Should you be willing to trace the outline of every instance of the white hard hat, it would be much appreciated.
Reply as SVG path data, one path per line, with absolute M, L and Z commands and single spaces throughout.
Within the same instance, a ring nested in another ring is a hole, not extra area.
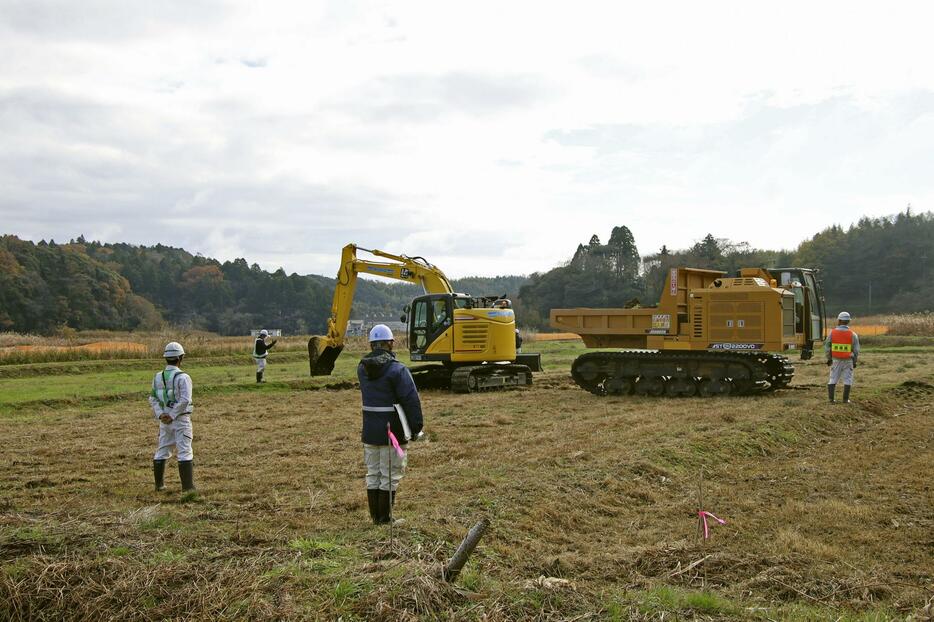
M 845 311 L 839 313 L 838 318 L 837 316 L 838 321 L 850 321 L 851 317 L 849 313 Z
M 383 324 L 377 324 L 370 330 L 368 342 L 387 341 L 394 340 L 393 334 L 390 328 Z
M 264 329 L 260 331 L 259 335 L 264 337 L 269 335 L 268 330 Z
M 164 351 L 164 358 L 177 358 L 184 355 L 185 352 L 181 344 L 177 342 L 170 342 L 165 346 Z

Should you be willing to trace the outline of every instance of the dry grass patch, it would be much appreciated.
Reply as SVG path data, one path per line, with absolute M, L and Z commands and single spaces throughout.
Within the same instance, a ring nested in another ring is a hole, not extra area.
M 891 315 L 883 316 L 879 319 L 879 323 L 887 327 L 887 333 L 891 335 L 914 336 L 921 336 L 934 337 L 934 312 L 927 311 L 922 313 Z
M 3 417 L 9 442 L 0 447 L 0 489 L 0 617 L 12 619 L 150 619 L 154 618 L 399 620 L 689 619 L 817 619 L 876 614 L 905 616 L 923 608 L 934 584 L 931 541 L 934 523 L 928 472 L 934 456 L 934 362 L 919 356 L 909 378 L 897 371 L 906 356 L 866 353 L 851 407 L 825 404 L 826 367 L 814 360 L 799 365 L 794 390 L 743 399 L 602 399 L 577 389 L 562 368 L 538 376 L 530 389 L 467 396 L 425 392 L 428 439 L 414 446 L 395 512 L 407 522 L 395 529 L 393 549 L 388 547 L 388 530 L 370 525 L 365 506 L 358 392 L 351 390 L 277 390 L 196 395 L 195 436 L 197 500 L 182 504 L 174 462 L 167 469 L 168 494 L 152 492 L 150 466 L 156 431 L 142 401 L 36 410 L 31 421 Z M 460 581 L 454 586 L 437 581 L 437 570 L 474 522 L 484 515 L 493 523 Z M 705 545 L 696 538 L 698 475 L 704 469 L 706 509 L 728 519 Z M 328 380 L 341 387 L 349 375 Z
M 222 337 L 212 333 L 197 331 L 168 329 L 158 332 L 69 331 L 67 335 L 43 336 L 13 333 L 0 333 L 0 365 L 39 363 L 62 361 L 100 360 L 145 358 L 156 359 L 161 358 L 164 346 L 170 341 L 180 341 L 190 357 L 220 356 L 238 354 L 248 354 L 252 351 L 253 337 L 247 336 Z M 274 352 L 295 351 L 307 351 L 308 335 L 279 337 Z

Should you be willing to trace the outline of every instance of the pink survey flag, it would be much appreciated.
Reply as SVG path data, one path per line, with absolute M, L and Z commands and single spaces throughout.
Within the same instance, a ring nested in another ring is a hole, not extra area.
M 701 510 L 697 512 L 702 527 L 704 540 L 709 539 L 709 530 L 707 518 L 709 517 L 715 520 L 721 525 L 725 525 L 726 521 L 717 517 L 711 512 Z
M 394 434 L 392 433 L 391 429 L 387 423 L 387 430 L 390 443 L 395 450 L 398 454 L 400 458 L 405 458 L 405 453 Z

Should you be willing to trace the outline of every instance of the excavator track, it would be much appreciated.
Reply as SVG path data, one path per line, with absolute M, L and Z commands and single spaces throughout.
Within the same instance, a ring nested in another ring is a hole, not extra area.
M 675 397 L 729 395 L 748 395 L 766 392 L 787 386 L 793 378 L 794 368 L 787 358 L 778 354 L 754 352 L 683 352 L 661 351 L 586 352 L 572 363 L 572 377 L 579 386 L 596 395 L 638 395 Z
M 457 393 L 469 393 L 494 390 L 516 386 L 528 386 L 532 384 L 532 371 L 528 366 L 519 364 L 489 364 L 485 365 L 463 366 L 455 369 L 451 377 L 451 391 Z
M 448 367 L 441 365 L 421 365 L 409 367 L 418 390 L 433 389 L 449 389 L 455 393 L 468 393 L 488 391 L 517 386 L 527 386 L 532 384 L 532 371 L 529 366 L 518 364 L 485 364 L 454 367 Z
M 451 369 L 442 365 L 435 364 L 433 365 L 416 365 L 409 368 L 415 382 L 416 386 L 419 390 L 434 389 L 444 390 L 451 388 Z

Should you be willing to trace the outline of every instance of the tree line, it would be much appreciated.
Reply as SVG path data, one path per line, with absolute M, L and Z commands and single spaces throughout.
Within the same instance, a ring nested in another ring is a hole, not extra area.
M 81 237 L 66 243 L 24 241 L 12 235 L 0 236 L 0 331 L 51 333 L 68 326 L 73 329 L 152 330 L 167 324 L 231 335 L 244 334 L 257 327 L 280 328 L 290 334 L 324 332 L 335 285 L 334 278 L 264 270 L 242 258 L 223 262 L 164 245 L 144 246 L 90 242 Z M 819 269 L 829 312 L 842 309 L 858 314 L 934 310 L 934 287 L 930 280 L 934 255 L 934 216 L 929 212 L 914 214 L 908 209 L 891 217 L 861 219 L 846 229 L 836 225 L 819 232 L 793 250 L 763 250 L 708 234 L 687 249 L 671 250 L 664 246 L 656 252 L 640 256 L 633 233 L 624 225 L 613 227 L 605 245 L 596 234 L 586 243 L 580 243 L 566 261 L 553 270 L 526 276 L 472 277 L 452 280 L 456 291 L 478 295 L 505 295 L 513 300 L 520 326 L 546 330 L 551 308 L 649 306 L 658 302 L 668 269 L 681 265 L 735 273 L 740 267 L 809 267 Z M 422 292 L 415 285 L 359 279 L 352 317 L 371 321 L 396 319 L 409 301 Z
M 206 330 L 226 335 L 246 334 L 257 327 L 280 328 L 288 334 L 321 333 L 326 329 L 336 279 L 315 275 L 288 274 L 282 269 L 270 272 L 241 258 L 223 262 L 164 245 L 143 246 L 89 242 L 82 236 L 67 243 L 25 241 L 11 235 L 0 236 L 0 330 L 47 334 L 68 327 L 74 329 L 155 330 L 167 325 Z M 422 292 L 418 287 L 404 283 L 389 283 L 360 279 L 356 289 L 352 318 L 375 321 L 397 319 L 406 303 Z M 526 277 L 507 276 L 503 277 L 471 277 L 451 282 L 457 291 L 482 294 L 518 292 Z
M 794 250 L 765 250 L 708 234 L 689 248 L 672 251 L 665 246 L 654 253 L 640 256 L 630 230 L 624 226 L 614 227 L 605 245 L 596 234 L 585 244 L 581 243 L 567 262 L 548 272 L 531 274 L 529 282 L 519 292 L 520 319 L 529 327 L 546 329 L 551 308 L 651 306 L 658 302 L 669 268 L 681 266 L 715 269 L 734 275 L 741 267 L 805 267 L 818 269 L 829 313 L 844 309 L 859 315 L 929 311 L 934 309 L 934 286 L 929 279 L 934 261 L 934 213 L 912 214 L 910 208 L 893 216 L 861 219 L 846 229 L 838 225 L 827 228 L 802 243 Z

